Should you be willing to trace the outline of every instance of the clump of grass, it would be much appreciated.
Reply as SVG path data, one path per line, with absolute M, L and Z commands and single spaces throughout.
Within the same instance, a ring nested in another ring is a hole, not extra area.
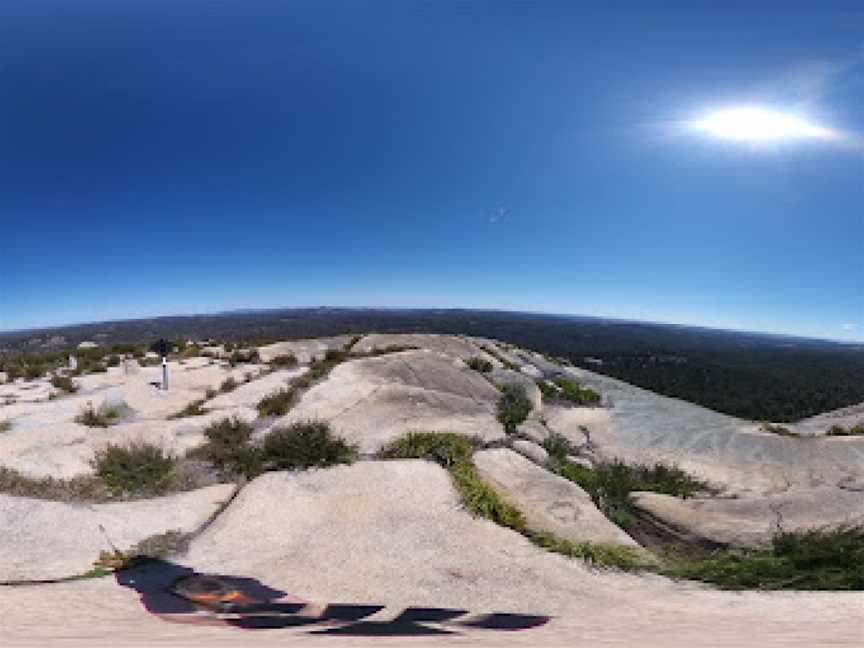
M 748 551 L 719 550 L 700 558 L 672 558 L 669 565 L 661 572 L 668 576 L 697 580 L 714 584 L 724 589 L 742 589 L 851 590 L 864 590 L 864 526 L 829 529 L 814 529 L 798 532 L 783 532 L 775 535 L 769 548 Z
M 260 451 L 249 443 L 253 430 L 252 426 L 238 417 L 221 419 L 209 425 L 203 432 L 208 441 L 203 445 L 189 452 L 188 457 L 206 459 L 219 471 L 224 474 L 236 476 L 241 475 L 251 478 L 261 473 L 262 469 L 262 456 Z
M 515 384 L 508 384 L 501 387 L 502 395 L 497 404 L 497 417 L 507 434 L 514 434 L 517 430 L 518 425 L 526 420 L 532 409 L 532 405 L 526 394 L 525 388 L 521 385 Z
M 227 393 L 232 391 L 236 389 L 238 385 L 237 381 L 233 377 L 229 376 L 220 384 L 219 391 L 222 393 Z
M 270 366 L 275 368 L 284 369 L 291 368 L 297 366 L 298 361 L 295 355 L 290 353 L 288 354 L 282 354 L 276 356 L 269 361 Z
M 572 443 L 564 436 L 558 433 L 553 432 L 543 441 L 542 446 L 552 460 L 564 461 L 568 455 L 572 454 L 574 450 Z
M 238 350 L 240 349 L 232 351 L 228 359 L 229 363 L 232 367 L 238 364 L 251 363 L 260 363 L 260 357 L 257 349 L 245 350 Z M 226 352 L 229 351 L 226 344 Z
M 526 534 L 534 544 L 548 550 L 573 558 L 582 560 L 595 567 L 602 568 L 613 568 L 628 571 L 636 571 L 650 568 L 655 564 L 648 560 L 645 554 L 633 547 L 582 542 L 577 543 L 543 532 L 532 531 Z
M 409 434 L 393 441 L 379 451 L 378 456 L 385 459 L 404 458 L 421 458 L 436 462 L 443 467 L 448 469 L 456 464 L 469 462 L 472 455 L 481 443 L 479 439 L 458 434 L 445 432 L 410 432 Z
M 100 480 L 93 476 L 82 476 L 69 479 L 60 479 L 52 477 L 36 478 L 25 475 L 13 469 L 5 467 L 0 467 L 0 492 L 14 496 L 56 501 L 77 502 L 85 501 L 90 502 L 99 502 L 109 500 L 111 495 Z
M 478 356 L 475 356 L 468 359 L 466 363 L 470 369 L 483 373 L 488 373 L 493 370 L 493 366 L 491 362 Z
M 644 465 L 629 465 L 618 460 L 607 463 L 601 463 L 590 469 L 554 457 L 549 460 L 549 467 L 558 474 L 576 483 L 586 491 L 600 511 L 612 521 L 626 529 L 634 522 L 635 510 L 629 499 L 630 493 L 636 491 L 650 491 L 685 498 L 693 496 L 696 492 L 709 489 L 708 485 L 692 477 L 677 467 L 658 463 L 652 466 Z
M 525 532 L 527 528 L 524 517 L 518 509 L 507 502 L 490 486 L 481 480 L 472 462 L 462 462 L 450 467 L 450 474 L 457 492 L 467 511 L 476 516 L 491 520 L 497 524 L 514 530 L 521 533 Z
M 263 464 L 266 470 L 302 470 L 315 467 L 319 468 L 344 463 L 352 463 L 358 456 L 357 449 L 331 433 L 328 423 L 322 421 L 310 420 L 293 423 L 289 426 L 276 428 L 269 433 L 262 444 Z
M 100 427 L 105 428 L 116 423 L 122 414 L 121 406 L 104 404 L 97 409 L 93 406 L 92 402 L 88 402 L 75 419 L 77 423 L 90 427 Z
M 205 392 L 205 400 L 209 400 L 214 398 L 218 395 L 218 391 L 212 388 L 207 388 Z
M 2 433 L 10 431 L 12 427 L 12 422 L 9 420 L 0 420 L 0 433 Z
M 763 422 L 761 427 L 763 431 L 782 436 L 793 437 L 799 437 L 800 435 L 788 428 L 784 426 L 767 422 Z
M 207 411 L 203 408 L 204 400 L 200 399 L 191 402 L 185 406 L 182 410 L 168 416 L 168 420 L 173 420 L 188 417 L 204 415 Z
M 826 433 L 827 436 L 853 436 L 864 435 L 864 425 L 859 424 L 851 427 L 845 427 L 837 425 L 832 426 Z
M 288 413 L 295 400 L 297 393 L 295 389 L 283 388 L 264 396 L 258 403 L 256 407 L 260 416 L 283 416 Z
M 74 393 L 78 391 L 79 387 L 69 376 L 54 375 L 51 379 L 50 383 L 53 387 L 66 393 Z
M 111 444 L 96 452 L 91 462 L 95 473 L 115 496 L 151 496 L 164 494 L 176 488 L 179 482 L 176 472 L 177 459 L 161 447 L 141 441 L 137 441 L 124 445 Z

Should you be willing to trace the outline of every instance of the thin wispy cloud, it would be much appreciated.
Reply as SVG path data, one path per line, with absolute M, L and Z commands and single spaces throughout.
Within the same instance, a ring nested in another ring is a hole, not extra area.
M 510 215 L 511 211 L 509 208 L 501 207 L 496 207 L 488 216 L 488 221 L 490 224 L 494 224 L 502 220 L 506 217 Z

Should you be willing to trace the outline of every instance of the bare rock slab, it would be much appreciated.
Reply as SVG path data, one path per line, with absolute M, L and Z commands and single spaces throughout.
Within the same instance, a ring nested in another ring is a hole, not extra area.
M 521 439 L 513 441 L 513 449 L 524 456 L 539 464 L 543 464 L 548 460 L 549 456 L 546 450 L 542 447 L 531 441 Z
M 522 511 L 530 528 L 551 533 L 559 537 L 575 542 L 588 542 L 637 547 L 637 543 L 622 530 L 607 519 L 595 506 L 588 495 L 577 485 L 544 469 L 512 450 L 502 448 L 480 451 L 474 455 L 474 462 L 482 479 L 490 484 L 504 497 Z
M 668 495 L 650 492 L 635 492 L 631 497 L 635 506 L 684 539 L 709 542 L 733 547 L 750 548 L 767 545 L 778 530 L 794 531 L 823 527 L 864 524 L 864 498 L 861 493 L 828 487 L 808 490 L 798 490 L 783 494 L 753 498 L 715 499 L 692 498 L 686 500 Z
M 222 484 L 184 493 L 147 500 L 89 505 L 77 505 L 4 495 L 0 495 L 0 528 L 4 529 L 0 542 L 0 582 L 57 579 L 84 573 L 90 570 L 101 551 L 111 549 L 108 540 L 123 551 L 151 536 L 174 530 L 186 533 L 194 531 L 207 522 L 234 493 L 234 485 Z

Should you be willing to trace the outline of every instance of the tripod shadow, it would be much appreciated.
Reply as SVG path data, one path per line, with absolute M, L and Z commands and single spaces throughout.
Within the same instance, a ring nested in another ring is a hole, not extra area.
M 268 586 L 255 579 L 237 576 L 200 574 L 192 569 L 169 561 L 146 558 L 115 574 L 116 583 L 137 592 L 144 607 L 148 612 L 172 623 L 234 627 L 250 630 L 261 630 L 305 627 L 310 633 L 358 636 L 404 636 L 452 634 L 460 628 L 491 630 L 525 630 L 545 624 L 550 617 L 518 614 L 500 613 L 467 616 L 469 611 L 462 609 L 408 607 L 394 619 L 385 621 L 368 620 L 370 616 L 384 609 L 384 605 L 366 604 L 328 604 L 322 608 L 291 597 L 285 592 Z

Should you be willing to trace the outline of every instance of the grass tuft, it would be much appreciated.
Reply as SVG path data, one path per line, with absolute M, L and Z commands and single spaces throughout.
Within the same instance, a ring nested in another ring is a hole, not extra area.
M 493 366 L 491 362 L 478 356 L 476 356 L 468 359 L 466 363 L 470 369 L 483 373 L 488 373 L 493 370 Z
M 826 433 L 827 436 L 855 436 L 864 435 L 864 425 L 859 424 L 851 427 L 845 427 L 837 425 L 832 426 Z
M 298 365 L 298 361 L 295 355 L 290 353 L 288 354 L 282 354 L 276 356 L 269 361 L 269 365 L 272 367 L 282 369 L 286 369 L 294 367 Z
M 469 462 L 472 454 L 481 445 L 479 439 L 453 433 L 441 432 L 410 432 L 409 434 L 393 441 L 380 450 L 378 456 L 385 459 L 406 458 L 421 458 L 436 462 L 443 467 L 448 469 L 457 464 Z
M 0 433 L 9 432 L 12 428 L 12 422 L 9 420 L 0 420 Z
M 198 416 L 205 414 L 208 411 L 203 408 L 204 400 L 200 399 L 191 402 L 181 410 L 166 417 L 170 420 L 173 420 L 187 417 Z
M 106 428 L 116 423 L 122 414 L 122 409 L 118 406 L 104 404 L 97 409 L 93 406 L 92 402 L 88 402 L 75 419 L 77 423 L 90 427 L 97 427 Z
M 50 384 L 55 388 L 69 394 L 77 392 L 79 387 L 71 378 L 67 376 L 56 375 L 51 378 Z
M 100 480 L 93 476 L 82 476 L 69 479 L 60 479 L 52 477 L 36 478 L 25 475 L 13 469 L 5 467 L 0 467 L 0 492 L 10 495 L 45 500 L 69 502 L 101 502 L 109 500 L 111 495 Z

